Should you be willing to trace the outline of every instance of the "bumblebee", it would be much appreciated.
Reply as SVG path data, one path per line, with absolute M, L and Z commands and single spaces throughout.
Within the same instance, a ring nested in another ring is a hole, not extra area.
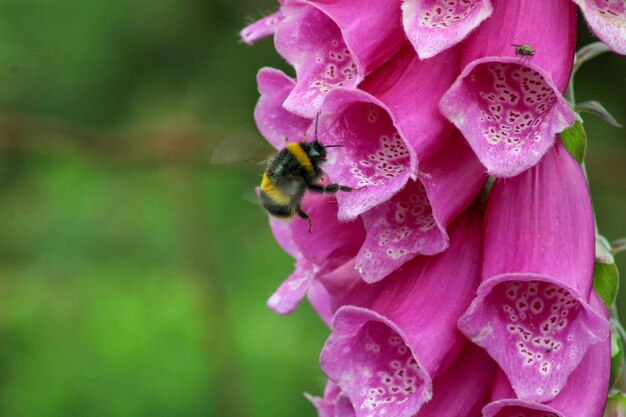
M 267 163 L 260 187 L 260 200 L 263 207 L 269 214 L 279 218 L 288 219 L 297 215 L 309 223 L 309 233 L 311 229 L 311 218 L 301 209 L 301 202 L 304 195 L 307 190 L 318 193 L 335 193 L 339 191 L 349 192 L 357 190 L 353 188 L 337 184 L 330 184 L 324 185 L 318 183 L 324 173 L 320 167 L 326 160 L 327 156 L 326 149 L 332 147 L 337 147 L 342 145 L 322 145 L 317 139 L 317 134 L 315 140 L 290 143 Z
M 515 54 L 523 57 L 528 57 L 529 59 L 533 57 L 535 53 L 535 50 L 531 45 L 527 44 L 520 44 L 522 45 L 515 44 L 511 44 L 511 46 L 515 46 Z

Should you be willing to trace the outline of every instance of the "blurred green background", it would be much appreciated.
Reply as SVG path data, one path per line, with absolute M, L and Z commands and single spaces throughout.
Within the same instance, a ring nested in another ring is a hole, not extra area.
M 0 0 L 0 355 L 0 416 L 35 416 L 203 416 L 236 417 L 315 416 L 314 410 L 302 396 L 304 391 L 320 394 L 325 383 L 316 361 L 328 331 L 306 304 L 288 318 L 273 315 L 265 306 L 265 300 L 292 270 L 292 260 L 277 247 L 270 233 L 264 211 L 241 198 L 259 183 L 259 167 L 211 166 L 211 150 L 225 139 L 241 137 L 261 141 L 251 116 L 257 97 L 255 74 L 260 67 L 270 65 L 290 71 L 274 51 L 269 38 L 250 48 L 239 42 L 237 33 L 244 25 L 276 7 L 274 0 L 133 0 Z M 626 235 L 626 133 L 588 115 L 585 119 L 590 140 L 588 167 L 600 228 L 610 240 Z M 626 58 L 607 54 L 584 66 L 577 79 L 577 100 L 599 99 L 620 120 L 626 123 Z M 581 45 L 592 40 L 581 22 Z M 625 254 L 618 261 L 626 273 Z

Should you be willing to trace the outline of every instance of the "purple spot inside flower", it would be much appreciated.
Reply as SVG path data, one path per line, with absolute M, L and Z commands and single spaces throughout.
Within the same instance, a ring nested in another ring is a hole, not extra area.
M 522 148 L 532 149 L 534 142 L 540 141 L 541 127 L 545 114 L 551 110 L 556 100 L 555 93 L 540 74 L 530 68 L 521 65 L 498 63 L 491 63 L 477 66 L 471 74 L 470 78 L 476 86 L 480 98 L 475 103 L 481 110 L 481 116 L 478 124 L 482 130 L 484 139 L 488 144 L 510 152 L 517 153 L 521 152 Z
M 580 309 L 580 305 L 569 292 L 553 284 L 536 281 L 521 282 L 517 281 L 510 281 L 499 284 L 495 287 L 485 301 L 501 307 L 497 321 L 500 326 L 506 327 L 508 338 L 516 348 L 517 354 L 514 360 L 519 367 L 532 367 L 537 374 L 548 376 L 561 362 L 570 360 L 569 355 L 579 356 L 580 349 L 573 340 L 568 340 L 568 327 L 569 321 L 576 320 Z M 528 299 L 528 293 L 538 294 L 529 303 Z M 570 318 L 562 318 L 562 314 Z
M 516 175 L 537 163 L 553 143 L 555 135 L 574 122 L 573 114 L 558 91 L 554 87 L 551 81 L 529 62 L 525 65 L 514 58 L 500 58 L 500 62 L 481 60 L 469 65 L 462 75 L 444 96 L 440 104 L 441 110 L 461 131 L 483 164 L 493 176 L 507 177 Z
M 448 28 L 457 25 L 461 22 L 480 4 L 481 0 L 425 0 L 421 2 L 421 9 L 419 23 L 422 26 L 432 28 Z
M 405 184 L 408 178 L 410 158 L 408 149 L 386 111 L 380 107 L 370 103 L 354 102 L 346 107 L 330 126 L 320 127 L 320 139 L 326 144 L 341 144 L 334 154 L 330 156 L 324 168 L 333 182 L 361 189 L 356 192 L 337 194 L 339 206 L 339 217 L 345 219 L 354 217 L 387 200 Z
M 623 20 L 624 18 L 623 14 L 626 12 L 626 3 L 622 0 L 591 0 L 587 2 L 592 5 L 596 13 L 600 15 L 604 18 L 610 20 L 619 21 L 618 23 L 624 24 Z
M 548 401 L 560 393 L 570 375 L 576 368 L 590 347 L 605 337 L 608 325 L 580 296 L 557 284 L 549 281 L 498 280 L 484 281 L 478 292 L 478 296 L 459 322 L 459 329 L 476 343 L 485 348 L 506 374 L 518 397 L 540 402 Z

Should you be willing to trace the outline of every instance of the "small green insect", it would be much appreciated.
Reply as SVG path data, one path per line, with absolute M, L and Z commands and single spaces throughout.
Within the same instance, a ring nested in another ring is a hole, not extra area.
M 528 59 L 532 58 L 535 54 L 535 50 L 531 45 L 527 44 L 511 44 L 511 46 L 514 46 L 516 55 L 524 57 L 527 57 Z

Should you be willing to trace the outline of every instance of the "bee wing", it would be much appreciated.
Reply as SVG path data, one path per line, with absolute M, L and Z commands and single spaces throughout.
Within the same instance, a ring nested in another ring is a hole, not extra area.
M 216 145 L 211 154 L 211 163 L 215 165 L 252 162 L 264 163 L 267 159 L 264 155 L 268 155 L 274 152 L 273 148 L 266 142 L 254 136 L 248 130 L 240 129 L 230 135 Z
M 260 206 L 259 193 L 258 195 L 259 191 L 258 186 L 256 190 L 251 189 L 247 190 L 242 194 L 242 198 L 246 201 L 255 205 Z

